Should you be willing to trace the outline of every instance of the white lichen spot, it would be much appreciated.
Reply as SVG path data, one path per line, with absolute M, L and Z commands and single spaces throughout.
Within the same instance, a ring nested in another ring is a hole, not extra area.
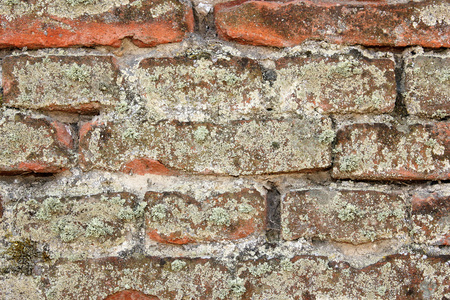
M 194 136 L 195 140 L 200 141 L 204 141 L 207 137 L 209 133 L 209 130 L 204 126 L 199 126 L 194 132 Z
M 436 26 L 437 24 L 441 25 L 450 24 L 450 4 L 448 3 L 442 3 L 438 5 L 432 5 L 420 10 L 420 15 L 419 17 L 422 22 L 429 26 Z
M 175 260 L 171 263 L 171 267 L 172 271 L 177 272 L 181 271 L 186 265 L 186 262 L 185 262 L 181 260 Z
M 358 167 L 360 163 L 360 159 L 358 156 L 354 155 L 349 155 L 341 158 L 340 163 L 340 168 L 339 166 L 340 171 L 345 172 L 350 172 L 355 171 Z
M 209 221 L 214 224 L 220 226 L 229 226 L 231 222 L 229 213 L 224 209 L 220 207 L 215 207 L 214 209 L 213 207 L 211 214 L 209 218 Z
M 245 281 L 244 280 L 240 278 L 235 278 L 237 279 L 229 280 L 228 282 L 229 288 L 232 293 L 237 296 L 242 296 L 246 291 L 245 285 Z
M 319 141 L 324 144 L 331 144 L 334 140 L 336 136 L 336 132 L 335 134 L 334 130 L 328 129 L 326 130 L 324 130 L 319 136 Z
M 105 223 L 104 221 L 98 218 L 93 218 L 87 225 L 85 232 L 85 236 L 88 237 L 93 237 L 97 238 L 103 236 L 109 235 L 113 233 L 113 228 Z
M 158 204 L 152 207 L 150 213 L 153 221 L 160 221 L 165 219 L 166 217 L 166 209 L 165 205 L 161 204 Z

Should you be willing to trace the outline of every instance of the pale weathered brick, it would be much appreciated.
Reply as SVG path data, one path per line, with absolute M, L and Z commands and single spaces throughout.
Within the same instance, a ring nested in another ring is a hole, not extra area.
M 401 238 L 408 238 L 408 226 L 407 217 L 408 211 L 404 195 L 400 192 L 386 192 L 381 190 L 333 188 L 312 188 L 302 190 L 290 191 L 282 198 L 281 208 L 282 237 L 287 240 L 294 240 L 300 238 L 327 240 L 357 244 L 371 242 L 382 239 Z
M 4 105 L 21 108 L 64 111 L 69 112 L 92 113 L 98 112 L 101 108 L 114 106 L 119 101 L 119 90 L 118 81 L 119 72 L 114 59 L 107 56 L 59 56 L 33 57 L 25 56 L 11 56 L 4 59 L 2 65 L 3 73 Z
M 86 170 L 93 169 L 120 170 L 131 171 L 126 166 L 132 160 L 144 158 L 158 161 L 167 168 L 189 173 L 242 175 L 287 172 L 294 172 L 328 168 L 331 162 L 331 143 L 334 137 L 330 119 L 326 118 L 305 118 L 300 119 L 252 121 L 233 121 L 225 124 L 162 122 L 155 125 L 141 124 L 128 125 L 116 123 L 102 124 L 98 121 L 84 124 L 80 130 L 80 157 L 82 167 Z
M 337 131 L 337 147 L 333 150 L 336 154 L 332 175 L 335 178 L 365 179 L 376 180 L 429 180 L 450 179 L 450 122 L 436 122 L 436 123 L 423 125 L 419 124 L 401 126 L 397 128 L 392 125 L 379 123 L 371 124 L 359 124 L 347 125 Z
M 408 57 L 405 61 L 405 93 L 404 98 L 408 113 L 415 115 L 437 118 L 444 118 L 450 115 L 450 55 L 419 54 Z
M 217 120 L 226 121 L 252 117 L 263 116 L 267 114 L 264 98 L 263 89 L 264 85 L 261 67 L 256 61 L 246 58 L 227 57 L 227 59 L 220 59 L 177 57 L 173 58 L 151 58 L 141 61 L 138 72 L 139 80 L 149 113 L 152 119 L 156 120 L 171 119 L 176 119 L 180 121 L 202 121 Z
M 18 199 L 10 204 L 10 208 L 5 216 L 8 223 L 15 228 L 15 232 L 22 239 L 28 239 L 42 244 L 47 243 L 49 251 L 57 251 L 65 256 L 77 257 L 93 250 L 104 255 L 117 254 L 118 249 L 124 250 L 133 245 L 132 237 L 137 235 L 138 228 L 143 216 L 146 204 L 137 200 L 136 196 L 128 193 L 112 193 L 78 197 L 63 197 L 51 196 L 33 199 Z
M 252 235 L 262 234 L 265 228 L 265 217 L 266 213 L 265 198 L 258 191 L 251 189 L 243 189 L 238 192 L 223 193 L 209 196 L 204 199 L 197 199 L 192 196 L 176 192 L 148 192 L 145 198 L 148 204 L 145 216 L 147 237 L 158 242 L 181 244 L 240 239 Z
M 69 127 L 61 123 L 55 122 L 50 122 L 44 119 L 35 119 L 18 114 L 11 116 L 5 116 L 0 119 L 0 174 L 42 173 L 56 173 L 70 168 L 72 165 L 70 146 L 73 138 Z
M 442 190 L 438 190 L 433 192 L 427 191 L 416 191 L 412 197 L 412 208 L 411 217 L 413 226 L 412 229 L 412 236 L 416 242 L 431 245 L 450 245 L 450 190 L 448 189 L 449 185 L 443 185 Z
M 273 83 L 272 96 L 281 98 L 281 103 L 296 110 L 301 110 L 306 108 L 315 109 L 327 113 L 384 113 L 392 111 L 395 105 L 396 89 L 393 59 L 379 59 L 355 58 L 349 55 L 341 55 L 340 58 L 320 57 L 288 57 L 276 61 L 276 68 L 277 80 Z

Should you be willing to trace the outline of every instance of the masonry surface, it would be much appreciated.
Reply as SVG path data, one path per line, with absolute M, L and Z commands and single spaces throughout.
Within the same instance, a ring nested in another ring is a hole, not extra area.
M 284 299 L 450 299 L 450 4 L 449 0 L 324 1 L 108 0 L 2 0 L 0 6 L 1 99 L 0 104 L 0 300 L 41 300 Z

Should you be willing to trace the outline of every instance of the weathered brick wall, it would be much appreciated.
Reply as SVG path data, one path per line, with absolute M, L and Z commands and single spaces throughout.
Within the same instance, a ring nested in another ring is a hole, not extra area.
M 100 300 L 215 299 L 450 299 L 450 49 L 450 4 L 448 0 L 299 1 L 281 2 L 241 1 L 220 3 L 214 0 L 0 0 L 0 53 L 3 91 L 0 112 L 0 299 L 96 299 Z

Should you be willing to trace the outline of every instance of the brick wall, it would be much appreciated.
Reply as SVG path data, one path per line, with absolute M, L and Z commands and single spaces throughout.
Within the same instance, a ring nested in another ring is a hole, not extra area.
M 450 299 L 450 49 L 450 4 L 448 0 L 298 1 L 289 2 L 192 0 L 1 0 L 0 5 L 0 53 L 3 91 L 0 112 L 0 299 L 91 299 L 106 300 L 209 299 Z

